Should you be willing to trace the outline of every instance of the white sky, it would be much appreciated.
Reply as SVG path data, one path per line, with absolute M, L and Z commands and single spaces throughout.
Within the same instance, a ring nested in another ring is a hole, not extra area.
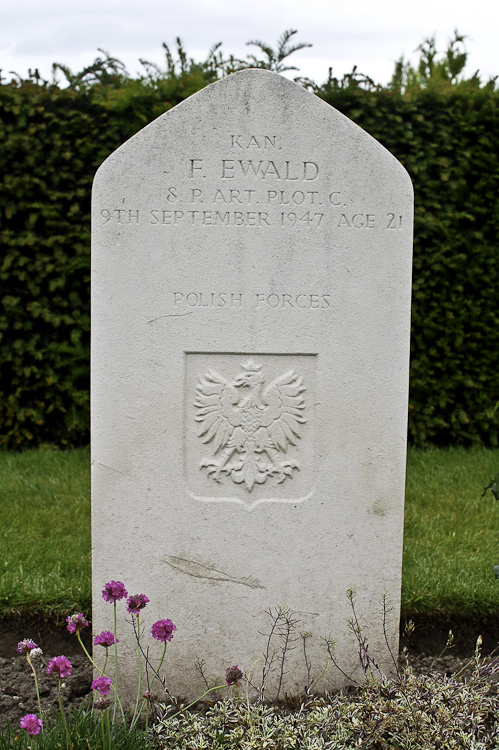
M 61 62 L 75 72 L 92 63 L 101 48 L 123 61 L 132 75 L 141 69 L 139 57 L 164 65 L 163 41 L 174 50 L 176 37 L 180 35 L 188 55 L 198 61 L 204 60 L 210 47 L 221 40 L 225 54 L 243 57 L 257 49 L 244 45 L 248 40 L 259 39 L 274 47 L 277 39 L 285 29 L 297 29 L 296 41 L 313 43 L 313 47 L 295 53 L 289 60 L 299 68 L 299 74 L 323 84 L 330 66 L 339 78 L 355 66 L 377 82 L 388 83 L 396 60 L 403 55 L 415 61 L 414 51 L 424 38 L 436 35 L 438 49 L 443 51 L 456 28 L 467 37 L 469 60 L 467 71 L 470 75 L 479 69 L 484 79 L 499 74 L 499 2 L 495 0 L 420 0 L 412 3 L 407 0 L 241 0 L 84 0 L 0 0 L 0 66 L 5 80 L 12 69 L 25 77 L 29 68 L 38 68 L 43 76 L 50 78 L 52 62 Z

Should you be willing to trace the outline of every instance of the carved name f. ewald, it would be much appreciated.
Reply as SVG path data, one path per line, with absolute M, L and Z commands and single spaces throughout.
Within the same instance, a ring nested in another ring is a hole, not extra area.
M 212 479 L 219 482 L 224 474 L 251 493 L 255 484 L 264 484 L 268 477 L 274 477 L 279 484 L 293 475 L 293 469 L 299 470 L 299 463 L 295 460 L 285 460 L 288 446 L 295 445 L 300 436 L 301 425 L 307 421 L 304 416 L 305 404 L 303 380 L 291 369 L 264 387 L 265 376 L 260 365 L 251 359 L 241 365 L 241 373 L 231 382 L 213 369 L 200 378 L 196 391 L 196 420 L 199 424 L 199 436 L 205 444 L 212 444 L 213 458 L 203 458 L 200 465 Z

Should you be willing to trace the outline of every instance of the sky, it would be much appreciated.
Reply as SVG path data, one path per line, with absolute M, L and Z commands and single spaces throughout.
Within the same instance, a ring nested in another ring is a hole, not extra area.
M 499 3 L 495 0 L 420 0 L 416 3 L 404 0 L 247 0 L 28 0 L 0 0 L 0 67 L 4 79 L 10 80 L 9 70 L 25 77 L 29 69 L 38 68 L 43 77 L 51 79 L 52 63 L 59 62 L 76 72 L 95 61 L 99 47 L 124 62 L 130 75 L 145 71 L 138 59 L 144 59 L 165 67 L 163 41 L 174 50 L 176 37 L 180 37 L 189 56 L 198 61 L 204 60 L 211 46 L 221 41 L 224 53 L 242 57 L 258 49 L 245 45 L 248 41 L 258 39 L 274 47 L 278 38 L 287 29 L 297 29 L 294 40 L 314 45 L 294 54 L 289 61 L 300 69 L 287 75 L 292 78 L 297 75 L 309 77 L 319 84 L 325 82 L 330 66 L 337 78 L 351 71 L 354 65 L 377 82 L 385 84 L 390 80 L 396 61 L 402 56 L 414 62 L 418 59 L 415 50 L 425 38 L 436 36 L 438 50 L 444 51 L 456 28 L 467 37 L 468 63 L 466 71 L 471 76 L 478 68 L 484 80 L 499 74 L 499 46 L 497 39 L 499 24 Z

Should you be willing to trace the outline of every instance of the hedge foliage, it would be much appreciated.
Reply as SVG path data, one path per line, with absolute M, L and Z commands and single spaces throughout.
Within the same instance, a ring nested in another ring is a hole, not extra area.
M 90 191 L 94 173 L 107 155 L 151 120 L 216 78 L 212 69 L 193 66 L 154 80 L 133 80 L 117 75 L 91 86 L 61 88 L 28 80 L 0 85 L 0 447 L 12 448 L 48 444 L 64 446 L 87 444 L 89 437 L 89 323 Z M 413 180 L 416 195 L 412 343 L 410 381 L 409 438 L 415 445 L 483 442 L 498 445 L 498 427 L 491 412 L 499 396 L 499 313 L 496 294 L 499 287 L 499 127 L 498 94 L 493 87 L 422 89 L 410 92 L 350 85 L 333 87 L 331 80 L 314 91 L 373 135 L 405 165 Z

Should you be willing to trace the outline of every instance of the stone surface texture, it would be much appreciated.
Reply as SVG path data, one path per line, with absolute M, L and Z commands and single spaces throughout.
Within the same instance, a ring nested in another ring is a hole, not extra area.
M 113 153 L 98 170 L 93 190 L 92 369 L 93 622 L 97 632 L 112 627 L 112 605 L 101 600 L 101 590 L 106 580 L 123 580 L 130 594 L 145 593 L 151 600 L 139 618 L 152 660 L 158 660 L 163 646 L 150 640 L 150 626 L 160 618 L 171 618 L 178 628 L 167 650 L 164 673 L 172 693 L 195 698 L 205 686 L 193 662 L 204 658 L 206 676 L 220 684 L 227 667 L 236 664 L 259 685 L 271 621 L 266 611 L 285 604 L 299 621 L 284 666 L 285 691 L 300 693 L 321 671 L 326 658 L 323 637 L 333 637 L 337 662 L 345 672 L 359 674 L 358 643 L 347 622 L 352 614 L 346 591 L 355 590 L 357 614 L 375 661 L 389 670 L 390 660 L 384 636 L 381 597 L 387 593 L 386 633 L 393 652 L 397 653 L 400 594 L 407 415 L 413 191 L 408 174 L 392 155 L 351 121 L 304 89 L 269 71 L 245 70 L 213 84 L 158 118 Z M 120 643 L 120 663 L 130 685 L 135 671 L 135 645 L 124 636 Z M 341 672 L 330 667 L 315 687 L 332 688 L 346 682 Z M 279 679 L 279 638 L 274 636 L 269 654 L 275 653 L 267 696 Z M 117 605 L 120 627 L 126 613 L 123 601 Z M 302 636 L 305 632 L 309 668 L 305 664 Z

